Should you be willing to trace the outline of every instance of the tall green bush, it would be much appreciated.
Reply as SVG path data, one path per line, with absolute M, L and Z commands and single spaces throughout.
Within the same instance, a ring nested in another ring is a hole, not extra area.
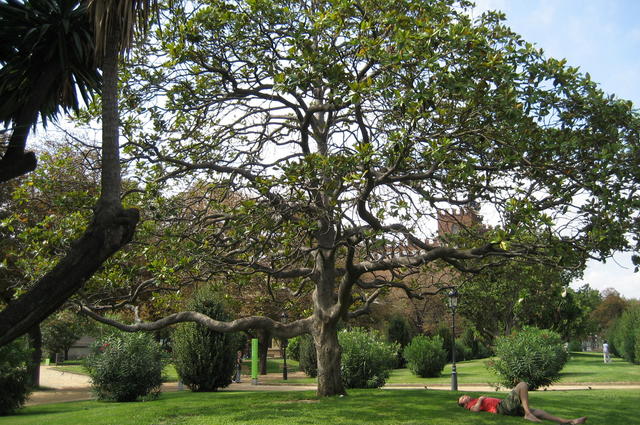
M 498 338 L 496 344 L 496 353 L 497 359 L 487 363 L 489 369 L 499 376 L 499 384 L 511 388 L 521 381 L 527 382 L 532 390 L 549 385 L 559 379 L 560 372 L 568 360 L 568 353 L 559 334 L 549 330 L 543 330 L 533 327 L 525 327 L 521 331 L 505 337 Z
M 240 335 L 233 333 L 223 333 L 217 332 L 195 323 L 183 323 L 176 328 L 173 334 L 172 341 L 174 364 L 177 372 L 182 382 L 195 392 L 201 392 L 216 391 L 231 384 L 236 362 L 237 352 L 241 347 Z M 187 309 L 205 314 L 215 320 L 228 321 L 232 319 L 231 315 L 228 313 L 222 296 L 213 289 L 205 288 L 196 292 Z
M 365 330 L 360 328 L 355 328 L 351 330 L 343 330 L 339 332 L 339 342 L 342 348 L 341 365 L 342 378 L 346 388 L 377 388 L 384 385 L 395 362 L 396 355 L 399 348 L 398 344 L 385 342 L 378 332 Z
M 430 337 L 418 335 L 405 347 L 403 355 L 407 362 L 407 366 L 412 373 L 421 377 L 436 377 L 440 375 L 447 361 L 446 355 L 447 353 L 443 346 L 443 339 L 439 336 Z
M 26 401 L 31 391 L 29 383 L 29 374 L 27 366 L 30 360 L 30 352 L 26 339 L 22 338 L 0 348 L 0 415 L 7 415 L 12 413 L 23 405 Z
M 99 399 L 126 402 L 136 401 L 140 398 L 154 398 L 158 396 L 162 382 L 162 372 L 165 362 L 165 358 L 160 346 L 149 333 L 130 333 L 118 332 L 99 338 L 92 347 L 90 355 L 86 359 L 85 363 L 92 381 L 92 390 Z
M 297 337 L 290 338 L 288 339 L 287 350 L 287 356 L 291 359 L 298 361 L 300 360 L 300 336 L 295 336 Z
M 614 353 L 621 356 L 629 362 L 640 363 L 640 305 L 630 305 L 623 313 L 613 324 L 609 332 L 610 340 Z
M 391 343 L 396 343 L 399 345 L 400 349 L 396 358 L 395 368 L 401 368 L 406 364 L 406 360 L 402 354 L 405 347 L 410 343 L 412 336 L 412 329 L 408 322 L 404 317 L 396 315 L 391 318 L 387 327 L 387 340 Z
M 315 344 L 312 336 L 308 334 L 299 336 L 298 358 L 300 369 L 308 376 L 313 377 L 317 377 L 317 356 Z

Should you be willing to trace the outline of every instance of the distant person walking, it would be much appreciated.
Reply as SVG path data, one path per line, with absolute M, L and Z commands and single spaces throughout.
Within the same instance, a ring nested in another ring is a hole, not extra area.
M 602 347 L 603 351 L 603 359 L 604 363 L 609 363 L 611 362 L 611 358 L 609 349 L 609 345 L 607 341 L 605 340 Z

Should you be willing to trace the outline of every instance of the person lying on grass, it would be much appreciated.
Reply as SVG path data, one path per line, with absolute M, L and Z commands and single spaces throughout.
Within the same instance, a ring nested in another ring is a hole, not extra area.
M 565 419 L 554 416 L 542 410 L 538 409 L 530 408 L 528 398 L 528 384 L 523 381 L 516 385 L 508 396 L 503 399 L 482 396 L 474 399 L 467 395 L 462 395 L 458 401 L 458 405 L 474 412 L 485 411 L 496 414 L 500 414 L 512 416 L 521 416 L 525 419 L 534 422 L 542 422 L 542 419 L 564 424 L 582 424 L 586 422 L 587 417 L 582 417 L 574 419 Z

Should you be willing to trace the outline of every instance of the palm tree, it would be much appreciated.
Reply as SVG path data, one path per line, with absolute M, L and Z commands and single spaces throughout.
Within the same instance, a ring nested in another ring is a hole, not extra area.
M 0 100 L 0 120 L 7 127 L 13 123 L 13 131 L 0 163 L 0 183 L 34 170 L 37 161 L 33 152 L 25 152 L 27 137 L 40 118 L 44 124 L 58 115 L 59 111 L 77 110 L 79 106 L 79 95 L 87 102 L 95 92 L 100 91 L 101 77 L 96 64 L 93 32 L 85 5 L 79 0 L 0 0 Z
M 135 29 L 145 30 L 151 10 L 156 6 L 155 0 L 83 0 L 82 4 L 88 8 L 88 14 L 94 25 L 96 47 L 93 52 L 102 69 L 103 97 L 102 125 L 103 129 L 101 194 L 93 220 L 83 236 L 75 242 L 65 257 L 48 273 L 37 282 L 32 289 L 7 305 L 0 313 L 0 346 L 9 342 L 28 331 L 55 311 L 83 286 L 84 282 L 94 274 L 107 259 L 130 241 L 139 218 L 137 209 L 123 209 L 120 198 L 121 184 L 119 157 L 119 121 L 117 104 L 118 98 L 117 86 L 118 60 L 131 44 Z M 57 0 L 30 0 L 32 3 L 51 2 Z M 56 1 L 67 4 L 78 0 L 58 0 Z M 0 0 L 16 4 L 16 0 Z
M 119 160 L 119 123 L 118 100 L 118 62 L 121 55 L 129 50 L 132 44 L 135 32 L 144 32 L 148 28 L 149 16 L 157 7 L 157 2 L 153 0 L 87 0 L 90 16 L 94 25 L 96 49 L 96 56 L 100 62 L 103 73 L 104 85 L 102 95 L 102 191 L 97 210 L 98 215 L 102 211 L 111 210 L 120 206 L 121 175 Z

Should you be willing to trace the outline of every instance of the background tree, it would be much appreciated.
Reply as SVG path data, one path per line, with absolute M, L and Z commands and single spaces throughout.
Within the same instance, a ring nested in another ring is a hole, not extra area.
M 213 198 L 205 249 L 218 274 L 263 274 L 279 280 L 292 279 L 312 286 L 313 311 L 305 318 L 285 324 L 258 315 L 221 323 L 194 312 L 180 312 L 155 322 L 126 325 L 100 319 L 129 331 L 148 330 L 183 321 L 196 321 L 218 331 L 263 329 L 282 339 L 306 332 L 313 334 L 318 356 L 318 391 L 322 396 L 345 393 L 340 373 L 339 323 L 363 314 L 388 286 L 413 292 L 400 278 L 409 270 L 429 271 L 428 265 L 439 261 L 461 272 L 477 271 L 514 256 L 553 261 L 571 251 L 579 267 L 589 255 L 603 259 L 617 249 L 629 249 L 628 233 L 638 231 L 633 200 L 638 180 L 638 117 L 629 102 L 604 95 L 590 79 L 562 61 L 547 58 L 502 24 L 498 13 L 486 13 L 473 21 L 464 11 L 468 2 L 406 0 L 346 2 L 314 1 L 209 2 L 176 4 L 157 40 L 141 49 L 127 72 L 138 77 L 125 91 L 132 113 L 125 120 L 130 153 L 153 171 L 149 180 L 182 185 L 202 178 L 238 203 Z M 494 207 L 500 225 L 458 243 L 434 242 L 427 227 L 441 210 L 478 203 Z
M 68 352 L 75 342 L 84 335 L 85 330 L 88 328 L 78 316 L 68 311 L 62 311 L 50 317 L 42 324 L 43 344 L 49 355 L 49 357 L 60 352 L 64 355 L 64 360 L 68 360 Z
M 600 332 L 606 332 L 617 319 L 621 316 L 628 306 L 627 300 L 620 295 L 614 288 L 608 288 L 601 292 L 602 302 L 592 311 L 592 318 L 596 321 Z
M 514 261 L 501 266 L 491 268 L 470 277 L 461 284 L 459 313 L 473 324 L 490 340 L 500 335 L 509 335 L 512 331 L 527 325 L 557 331 L 567 341 L 573 337 L 586 336 L 593 328 L 589 316 L 599 301 L 598 293 L 587 286 L 575 291 L 568 286 L 574 274 L 548 264 L 539 264 Z

